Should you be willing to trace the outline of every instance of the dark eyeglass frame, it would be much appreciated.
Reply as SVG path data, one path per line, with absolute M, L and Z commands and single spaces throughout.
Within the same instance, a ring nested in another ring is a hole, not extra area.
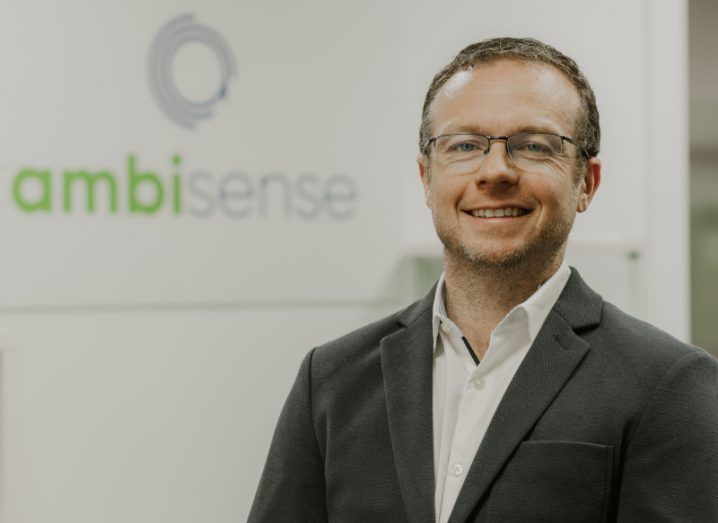
M 552 133 L 533 131 L 523 131 L 511 135 L 495 136 L 484 135 L 479 133 L 450 133 L 436 136 L 428 139 L 425 143 L 422 149 L 422 153 L 428 156 L 428 150 L 431 145 L 436 143 L 437 140 L 443 137 L 458 136 L 464 135 L 469 136 L 474 136 L 486 138 L 488 142 L 484 155 L 488 154 L 490 150 L 492 141 L 499 140 L 504 140 L 507 144 L 507 150 L 511 156 L 508 147 L 508 140 L 514 136 L 532 134 L 556 136 L 561 139 L 562 143 L 565 141 L 570 143 L 576 147 L 587 160 L 594 156 L 585 148 L 579 144 L 573 138 Z

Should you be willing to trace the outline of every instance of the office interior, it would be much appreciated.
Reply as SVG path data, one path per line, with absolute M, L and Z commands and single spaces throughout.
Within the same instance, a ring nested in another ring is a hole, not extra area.
M 418 126 L 423 96 L 434 73 L 469 42 L 502 35 L 536 37 L 576 58 L 596 90 L 602 119 L 604 180 L 590 211 L 577 219 L 566 258 L 607 301 L 718 357 L 718 36 L 713 28 L 718 8 L 713 0 L 615 0 L 599 2 L 508 0 L 504 2 L 379 0 L 361 2 L 225 0 L 99 1 L 5 0 L 0 7 L 0 144 L 0 366 L 0 522 L 14 523 L 245 521 L 278 415 L 304 355 L 314 347 L 400 309 L 428 292 L 442 270 L 442 251 L 426 208 L 416 166 Z

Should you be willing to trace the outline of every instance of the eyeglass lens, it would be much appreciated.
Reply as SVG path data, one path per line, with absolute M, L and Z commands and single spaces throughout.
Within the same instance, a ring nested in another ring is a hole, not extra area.
M 509 137 L 505 140 L 508 154 L 513 161 L 520 165 L 526 165 L 538 163 L 564 156 L 563 140 L 560 136 L 546 133 L 519 133 Z M 486 136 L 475 134 L 454 134 L 439 136 L 435 141 L 435 150 L 440 159 L 448 163 L 481 162 L 488 152 L 491 142 L 504 138 L 496 138 L 490 139 Z

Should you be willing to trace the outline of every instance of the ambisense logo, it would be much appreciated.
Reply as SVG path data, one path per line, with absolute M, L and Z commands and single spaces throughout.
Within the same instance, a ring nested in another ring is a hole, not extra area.
M 358 189 L 353 179 L 343 174 L 323 176 L 312 173 L 293 175 L 277 172 L 253 175 L 235 169 L 218 175 L 203 169 L 194 169 L 186 175 L 182 155 L 171 156 L 165 173 L 143 167 L 137 155 L 129 154 L 126 158 L 124 169 L 110 170 L 73 169 L 57 170 L 30 167 L 19 170 L 12 180 L 11 192 L 13 205 L 21 212 L 33 214 L 60 213 L 153 215 L 162 214 L 186 215 L 197 218 L 221 216 L 237 219 L 264 217 L 294 218 L 302 220 L 325 218 L 336 220 L 349 220 L 357 213 Z
M 148 75 L 153 96 L 161 109 L 170 119 L 180 126 L 193 129 L 197 122 L 210 118 L 213 114 L 215 105 L 227 97 L 230 79 L 236 74 L 235 60 L 229 45 L 223 37 L 213 29 L 197 22 L 192 14 L 184 14 L 171 19 L 159 32 L 153 40 L 148 61 Z M 204 100 L 191 100 L 184 96 L 178 85 L 174 69 L 177 55 L 185 45 L 191 43 L 201 44 L 211 51 L 216 59 L 220 69 L 219 85 L 211 96 Z

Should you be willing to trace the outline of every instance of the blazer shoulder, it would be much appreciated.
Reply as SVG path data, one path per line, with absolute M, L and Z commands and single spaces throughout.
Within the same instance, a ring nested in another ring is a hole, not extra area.
M 354 330 L 342 336 L 317 347 L 314 351 L 314 359 L 323 362 L 329 362 L 334 361 L 343 362 L 354 357 L 360 356 L 373 349 L 377 350 L 382 339 L 387 336 L 405 327 L 416 321 L 426 321 L 427 313 L 431 312 L 436 287 L 436 283 L 424 297 L 417 300 L 404 308 L 385 317 Z
M 378 355 L 380 344 L 382 339 L 402 328 L 398 318 L 399 313 L 395 312 L 385 317 L 356 329 L 335 339 L 318 346 L 313 350 L 312 367 L 317 371 L 322 371 L 321 374 L 333 374 L 336 369 L 340 367 L 346 368 L 348 364 L 355 363 Z
M 403 329 L 416 321 L 431 321 L 431 312 L 436 285 L 425 296 L 402 309 L 352 331 L 340 337 L 316 347 L 312 352 L 312 375 L 318 378 L 331 377 L 333 381 L 356 374 L 368 369 L 374 369 L 380 362 L 381 343 L 383 339 Z
M 620 359 L 627 358 L 641 362 L 640 366 L 647 369 L 651 368 L 657 372 L 665 371 L 680 359 L 692 354 L 700 359 L 705 359 L 711 364 L 717 363 L 714 358 L 700 348 L 679 340 L 672 335 L 649 323 L 624 312 L 614 305 L 604 301 L 601 323 L 595 330 L 586 335 L 586 339 L 594 346 L 603 346 L 611 351 L 612 356 Z

